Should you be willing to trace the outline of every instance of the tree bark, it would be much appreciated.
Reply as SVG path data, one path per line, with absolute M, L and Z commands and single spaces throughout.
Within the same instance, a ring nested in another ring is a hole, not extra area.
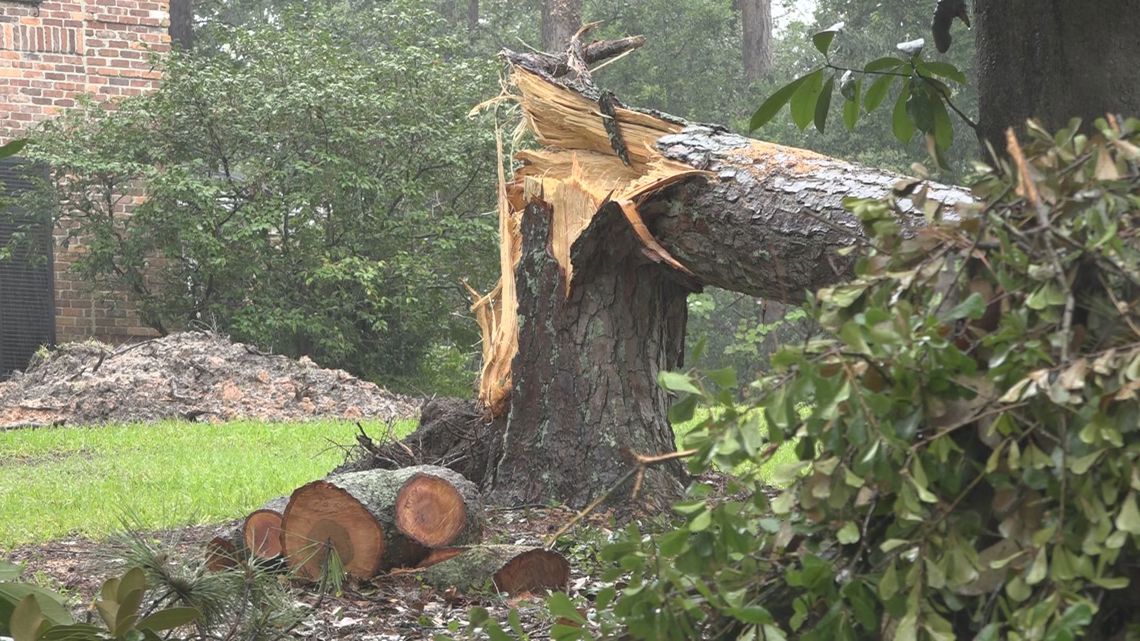
M 665 419 L 670 399 L 656 383 L 659 372 L 677 369 L 682 365 L 687 308 L 686 299 L 693 286 L 646 258 L 623 216 L 612 208 L 597 217 L 575 247 L 575 258 L 590 270 L 576 274 L 575 285 L 568 298 L 559 266 L 547 252 L 551 231 L 551 207 L 538 201 L 529 204 L 523 218 L 523 255 L 516 272 L 520 293 L 518 311 L 520 322 L 519 353 L 513 364 L 514 391 L 500 458 L 492 474 L 497 499 L 510 504 L 533 503 L 554 496 L 573 505 L 585 505 L 625 473 L 632 462 L 626 452 L 656 453 L 674 450 L 673 432 Z M 683 471 L 679 461 L 650 471 L 646 484 L 652 495 L 674 496 Z
M 544 0 L 542 8 L 542 41 L 544 50 L 550 52 L 557 52 L 564 51 L 567 47 L 571 37 L 581 27 L 581 0 Z
M 772 63 L 772 29 L 771 0 L 739 0 L 742 30 L 742 52 L 745 77 L 751 81 L 761 80 L 769 73 Z
M 169 27 L 168 32 L 170 36 L 172 45 L 175 49 L 188 50 L 192 48 L 194 39 L 193 24 L 194 11 L 193 6 L 193 0 L 169 0 Z
M 1005 147 L 1004 131 L 1011 126 L 1020 129 L 1028 118 L 1038 118 L 1050 132 L 1065 126 L 1071 117 L 1081 117 L 1087 125 L 1108 113 L 1140 116 L 1140 36 L 1140 13 L 1134 0 L 1107 0 L 1093 4 L 1082 0 L 977 0 L 975 9 L 979 94 L 979 135 L 1001 152 Z

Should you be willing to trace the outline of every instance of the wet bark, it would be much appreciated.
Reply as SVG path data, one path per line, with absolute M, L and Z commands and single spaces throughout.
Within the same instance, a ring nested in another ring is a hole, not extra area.
M 549 52 L 557 52 L 564 51 L 567 47 L 571 37 L 581 27 L 581 0 L 543 0 L 542 13 L 542 36 L 543 50 Z
M 1087 125 L 1108 112 L 1130 116 L 1140 115 L 1140 36 L 1140 13 L 1134 0 L 1107 0 L 1093 4 L 1083 0 L 978 0 L 975 6 L 979 93 L 979 135 L 1000 150 L 1005 148 L 1004 131 L 1011 126 L 1021 128 L 1026 118 L 1038 118 L 1050 132 L 1067 125 L 1070 117 L 1081 117 Z
M 757 81 L 763 78 L 769 73 L 772 63 L 772 46 L 771 39 L 772 31 L 771 0 L 739 0 L 742 29 L 742 52 L 745 77 L 751 81 Z
M 500 454 L 493 471 L 494 499 L 510 504 L 530 503 L 556 497 L 573 505 L 584 505 L 609 488 L 631 467 L 628 452 L 655 454 L 674 450 L 673 433 L 665 418 L 670 399 L 656 384 L 658 372 L 680 368 L 683 356 L 687 297 L 693 283 L 679 280 L 670 269 L 648 260 L 617 208 L 601 212 L 573 248 L 576 269 L 571 294 L 567 299 L 557 264 L 548 253 L 550 211 L 543 203 L 532 201 L 523 220 L 523 256 L 515 275 L 520 289 L 520 347 L 513 366 L 514 391 Z M 651 470 L 645 484 L 649 496 L 672 496 L 679 488 L 682 466 L 678 462 Z

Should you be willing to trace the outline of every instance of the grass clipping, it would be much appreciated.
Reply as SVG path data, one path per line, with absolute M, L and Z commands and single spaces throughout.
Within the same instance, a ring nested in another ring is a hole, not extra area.
M 521 224 L 528 202 L 541 199 L 552 207 L 550 250 L 561 269 L 565 294 L 570 295 L 574 268 L 571 247 L 604 205 L 616 202 L 649 257 L 688 274 L 690 270 L 673 258 L 648 231 L 638 206 L 665 186 L 708 173 L 666 158 L 655 148 L 658 138 L 680 131 L 683 126 L 651 115 L 619 107 L 616 116 L 631 164 L 627 167 L 612 149 L 597 103 L 517 66 L 512 73 L 512 83 L 519 91 L 525 126 L 544 148 L 517 153 L 516 160 L 522 162 L 509 183 L 499 162 L 500 282 L 488 295 L 474 295 L 472 310 L 482 331 L 483 353 L 479 397 L 490 415 L 501 416 L 507 409 L 511 388 L 511 363 L 518 350 L 517 290 L 514 275 L 521 253 Z

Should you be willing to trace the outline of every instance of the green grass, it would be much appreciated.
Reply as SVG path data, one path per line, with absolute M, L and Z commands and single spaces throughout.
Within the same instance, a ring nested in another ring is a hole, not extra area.
M 273 497 L 287 494 L 299 485 L 321 477 L 343 460 L 343 451 L 334 444 L 352 445 L 357 428 L 353 422 L 327 421 L 304 423 L 269 424 L 249 421 L 213 425 L 169 422 L 152 425 L 119 425 L 90 428 L 74 427 L 0 432 L 0 549 L 55 539 L 76 533 L 97 538 L 121 530 L 124 517 L 146 529 L 219 522 L 240 517 Z M 414 429 L 415 421 L 403 421 L 395 426 L 400 437 Z M 364 424 L 370 435 L 383 434 L 384 424 Z
M 780 485 L 773 480 L 775 470 L 782 465 L 796 463 L 798 459 L 794 450 L 795 442 L 789 441 L 778 448 L 771 458 L 760 466 L 759 477 L 769 484 Z M 705 408 L 698 408 L 692 419 L 684 423 L 672 425 L 676 439 L 676 445 L 679 450 L 684 448 L 683 440 L 684 436 L 707 418 L 709 410 Z M 761 429 L 767 431 L 763 416 L 760 416 Z M 737 466 L 736 472 L 741 472 L 748 463 Z
M 141 528 L 154 529 L 221 522 L 242 516 L 271 498 L 290 493 L 295 487 L 323 476 L 343 459 L 343 452 L 336 444 L 353 444 L 357 428 L 353 422 L 329 421 L 269 424 L 250 420 L 221 424 L 161 423 L 153 425 L 117 425 L 98 427 L 68 427 L 0 432 L 0 550 L 77 534 L 97 538 L 121 531 L 124 519 Z M 761 469 L 761 477 L 768 479 L 776 466 L 796 460 L 791 445 L 785 445 Z M 674 427 L 678 442 L 704 418 L 700 414 L 691 421 Z M 415 428 L 414 420 L 396 424 L 397 436 L 404 436 Z M 386 427 L 377 423 L 364 425 L 371 435 L 381 435 Z

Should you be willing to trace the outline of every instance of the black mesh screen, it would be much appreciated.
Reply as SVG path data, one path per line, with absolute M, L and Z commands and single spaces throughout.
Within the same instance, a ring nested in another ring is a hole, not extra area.
M 13 371 L 24 369 L 37 349 L 42 345 L 54 343 L 54 326 L 51 219 L 46 213 L 36 214 L 9 201 L 32 188 L 32 179 L 37 173 L 43 176 L 43 170 L 16 158 L 0 159 L 0 380 L 9 377 Z

